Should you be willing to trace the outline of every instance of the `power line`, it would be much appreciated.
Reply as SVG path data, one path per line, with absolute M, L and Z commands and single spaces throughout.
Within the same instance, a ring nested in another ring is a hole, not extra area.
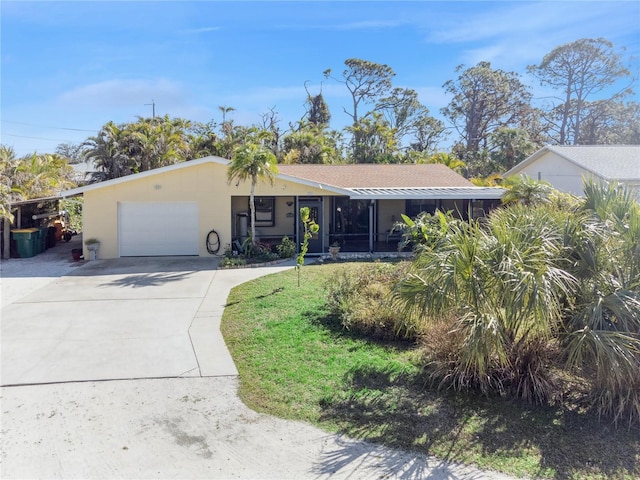
M 56 139 L 37 137 L 20 135 L 10 134 L 2 132 L 1 134 L 2 136 L 6 136 L 22 138 L 33 139 L 49 141 L 64 142 L 66 142 L 73 143 L 77 141 L 66 139 Z
M 58 127 L 38 125 L 22 122 L 11 121 L 2 119 L 1 122 L 3 123 L 7 123 L 27 126 L 39 128 L 44 128 L 61 130 L 74 131 L 86 132 L 90 132 L 95 133 L 100 129 L 92 130 L 74 128 Z

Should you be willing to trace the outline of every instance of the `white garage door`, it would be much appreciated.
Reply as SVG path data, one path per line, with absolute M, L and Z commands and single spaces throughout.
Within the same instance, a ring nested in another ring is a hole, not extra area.
M 161 256 L 184 255 L 199 255 L 198 205 L 194 202 L 165 202 L 137 203 L 122 203 L 118 204 L 119 246 L 119 253 L 120 257 L 131 256 Z

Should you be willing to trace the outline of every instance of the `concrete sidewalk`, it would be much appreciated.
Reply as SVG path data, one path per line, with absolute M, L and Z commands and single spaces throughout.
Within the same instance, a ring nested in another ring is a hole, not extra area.
M 291 260 L 275 266 L 222 270 L 217 270 L 214 275 L 207 291 L 190 327 L 189 332 L 199 367 L 200 376 L 214 376 L 237 375 L 237 370 L 220 331 L 221 320 L 229 293 L 233 287 L 260 277 L 290 269 L 296 264 Z

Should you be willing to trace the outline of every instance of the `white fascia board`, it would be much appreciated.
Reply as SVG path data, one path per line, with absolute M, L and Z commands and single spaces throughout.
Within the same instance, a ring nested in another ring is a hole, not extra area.
M 349 196 L 351 195 L 351 191 L 347 189 L 340 188 L 333 186 L 296 177 L 284 174 L 277 174 L 277 178 L 294 183 L 301 185 L 307 186 L 318 189 L 323 190 L 341 195 Z

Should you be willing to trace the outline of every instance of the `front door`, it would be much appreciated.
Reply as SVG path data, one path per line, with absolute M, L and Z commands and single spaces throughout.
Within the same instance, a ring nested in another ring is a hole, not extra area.
M 310 238 L 308 244 L 308 253 L 315 254 L 323 253 L 323 244 L 322 240 L 323 236 L 323 208 L 322 197 L 301 197 L 298 203 L 299 208 L 308 207 L 310 212 L 310 218 L 314 220 L 320 227 L 319 233 Z M 299 227 L 298 237 L 302 243 L 304 233 L 301 221 L 298 221 Z

